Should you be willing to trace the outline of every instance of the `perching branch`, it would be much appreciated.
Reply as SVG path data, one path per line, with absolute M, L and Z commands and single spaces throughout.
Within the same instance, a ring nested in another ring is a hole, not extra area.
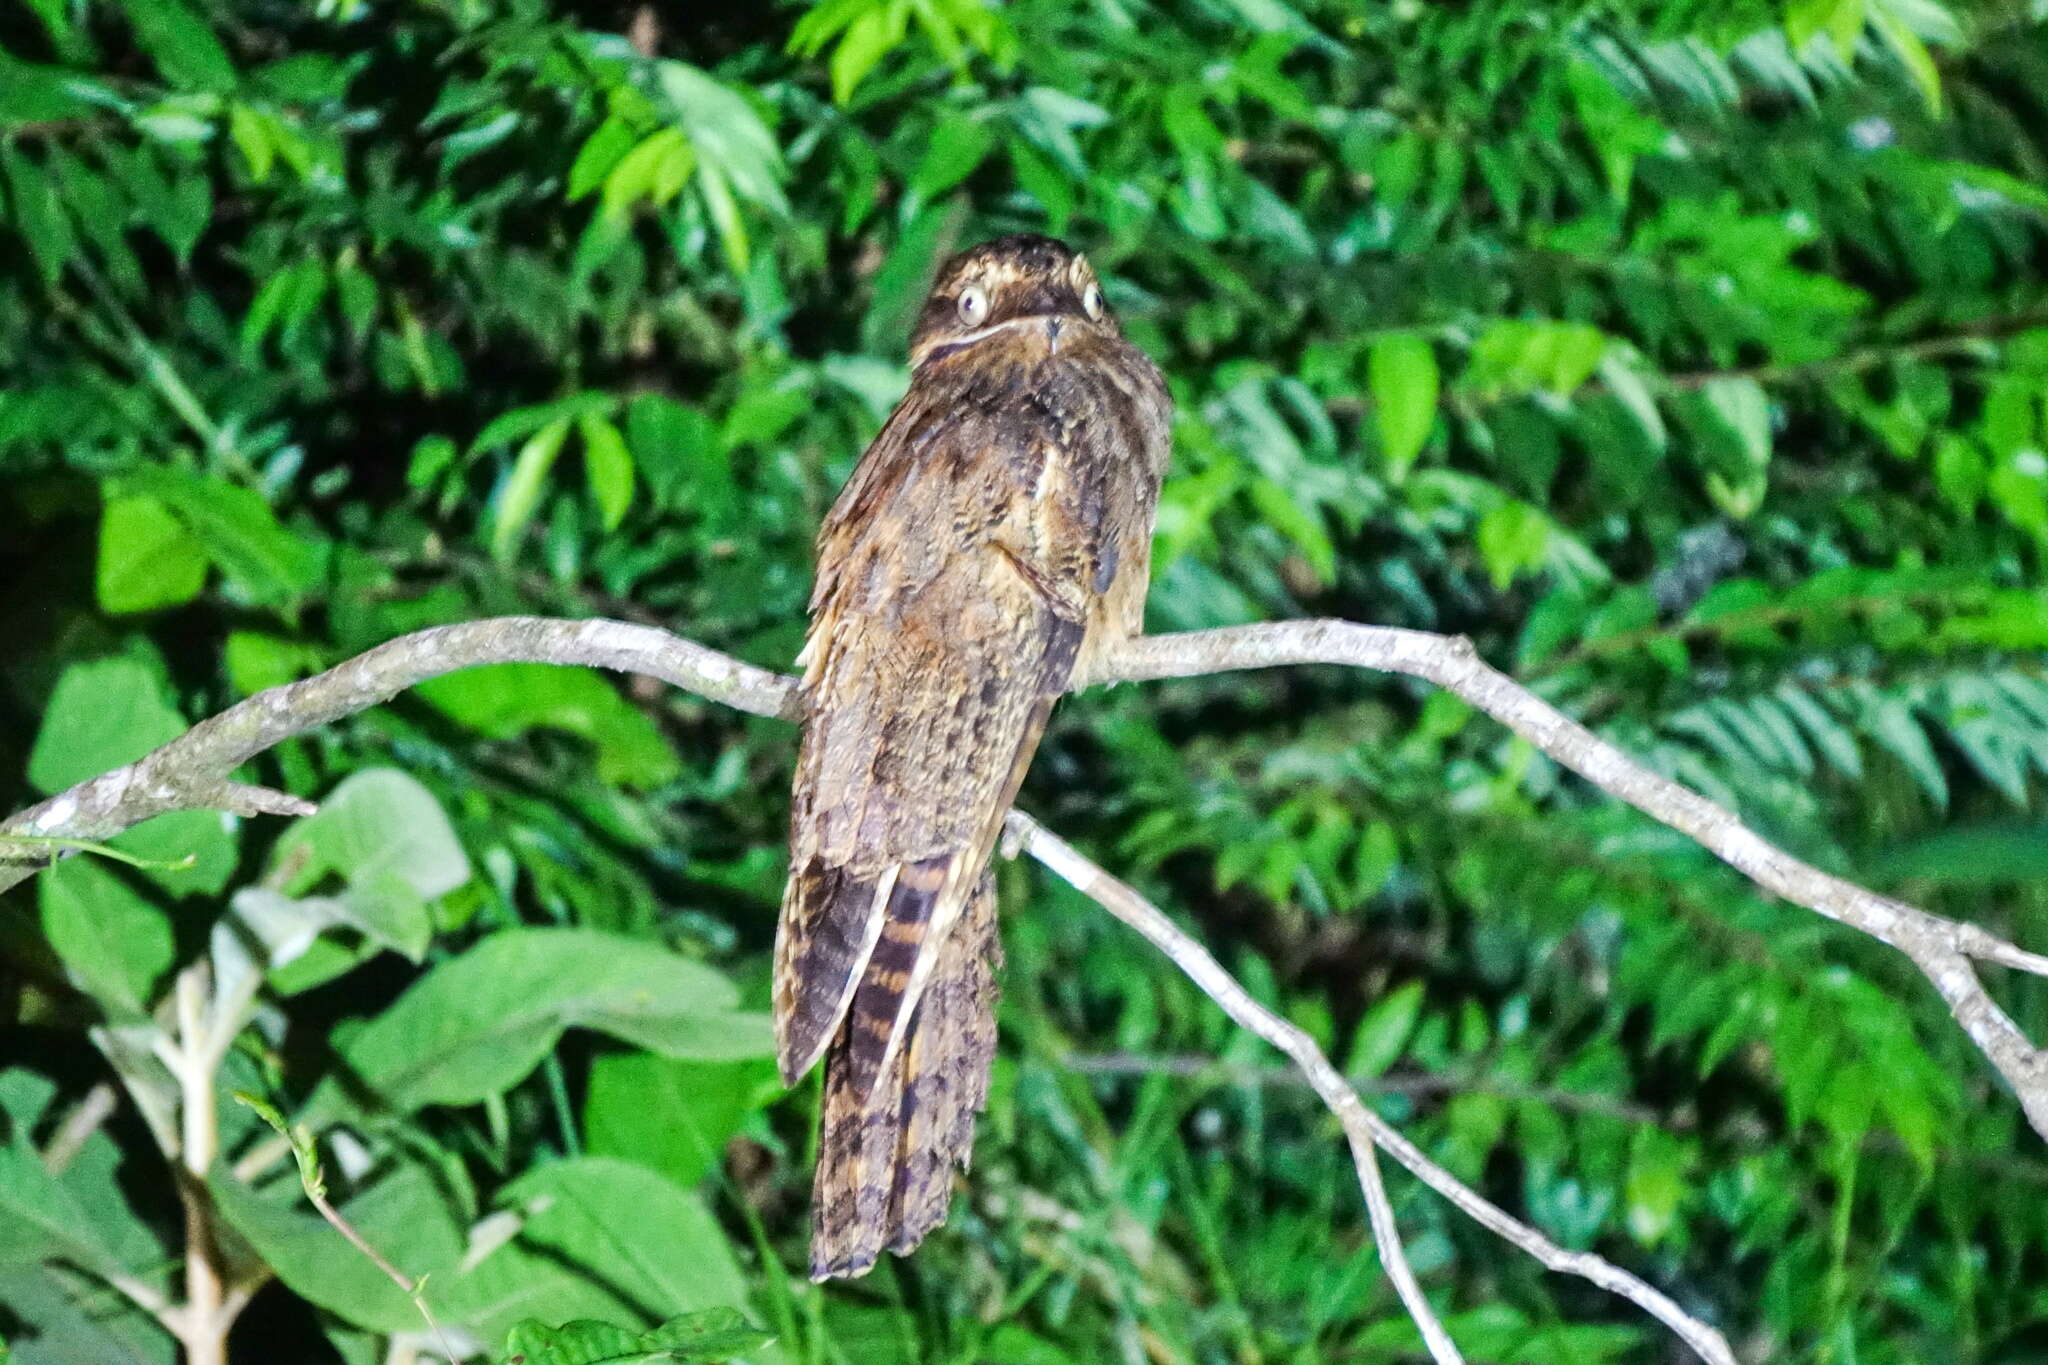
M 1965 1031 L 2010 1085 L 2035 1131 L 2048 1139 L 2048 1059 L 1988 995 L 1970 963 L 1973 958 L 2048 977 L 2048 956 L 2024 951 L 1977 926 L 1947 920 L 1826 873 L 1768 844 L 1732 814 L 1679 784 L 1652 772 L 1478 658 L 1469 641 L 1429 633 L 1332 621 L 1306 621 L 1147 637 L 1132 641 L 1093 681 L 1175 678 L 1286 664 L 1330 663 L 1407 674 L 1433 683 L 1484 712 L 1593 785 L 1684 834 L 1767 891 L 1869 935 L 1905 954 L 1931 981 Z
M 1437 1362 L 1461 1359 L 1433 1314 L 1403 1257 L 1393 1215 L 1373 1157 L 1376 1143 L 1463 1211 L 1552 1270 L 1579 1275 L 1632 1302 L 1664 1323 L 1711 1365 L 1737 1365 L 1722 1334 L 1684 1313 L 1672 1300 L 1637 1277 L 1591 1253 L 1567 1251 L 1470 1189 L 1428 1158 L 1367 1106 L 1306 1032 L 1259 1005 L 1204 947 L 1177 927 L 1163 912 L 1021 811 L 1010 812 L 1007 833 L 1043 865 L 1153 943 L 1236 1023 L 1279 1049 L 1295 1063 L 1345 1131 L 1365 1194 L 1383 1263 Z
M 1277 665 L 1329 663 L 1407 674 L 1432 682 L 1488 714 L 1566 768 L 1691 838 L 1763 888 L 1897 948 L 1927 975 L 1962 1026 L 2013 1089 L 2035 1130 L 2048 1138 L 2048 1060 L 1990 998 L 1972 968 L 1972 958 L 2048 976 L 2048 957 L 2026 952 L 1976 926 L 1950 921 L 1836 878 L 1769 845 L 1728 811 L 1644 767 L 1482 661 L 1465 639 L 1336 621 L 1307 621 L 1147 637 L 1130 642 L 1075 685 L 1194 676 Z M 87 781 L 0 823 L 0 891 L 25 879 L 52 857 L 51 841 L 103 839 L 166 811 L 195 808 L 291 814 L 309 809 L 300 799 L 234 782 L 235 769 L 283 740 L 371 707 L 429 678 L 483 663 L 528 662 L 591 666 L 648 675 L 753 714 L 795 719 L 795 682 L 652 627 L 613 621 L 507 617 L 436 628 L 398 638 L 314 677 L 258 694 L 201 723 L 140 761 Z M 1208 958 L 1177 949 L 1181 936 L 1158 912 L 1020 815 L 1019 836 L 1040 859 L 1149 935 L 1239 1021 L 1293 1056 L 1350 1134 L 1384 1259 L 1439 1361 L 1457 1359 L 1406 1272 L 1362 1131 L 1479 1221 L 1552 1267 L 1587 1276 L 1655 1313 L 1710 1360 L 1728 1360 L 1725 1344 L 1647 1286 L 1597 1258 L 1562 1251 L 1459 1184 L 1375 1117 L 1303 1037 L 1305 1052 Z

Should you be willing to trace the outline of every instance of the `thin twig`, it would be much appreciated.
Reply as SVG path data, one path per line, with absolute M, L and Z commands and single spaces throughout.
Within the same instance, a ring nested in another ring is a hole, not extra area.
M 324 1220 L 407 1295 L 450 1362 L 460 1359 L 425 1300 L 425 1277 L 414 1280 L 378 1251 L 333 1205 L 327 1195 L 325 1179 L 312 1132 L 303 1124 L 289 1124 L 275 1106 L 251 1092 L 236 1090 L 233 1097 L 256 1114 L 287 1143 L 296 1160 L 302 1192 Z
M 181 1147 L 179 1157 L 182 1167 L 179 1184 L 185 1220 L 186 1299 L 181 1312 L 186 1365 L 226 1365 L 226 1338 L 231 1322 L 224 1310 L 224 1286 L 214 1212 L 205 1181 L 218 1151 L 219 1128 L 214 1069 L 205 1058 L 204 1024 L 210 973 L 203 957 L 184 969 L 175 980 L 175 995 L 179 1037 L 178 1064 L 172 1068 L 180 1089 Z
M 1580 1276 L 1627 1299 L 1661 1321 L 1712 1365 L 1735 1365 L 1735 1357 L 1719 1332 L 1685 1313 L 1665 1295 L 1632 1274 L 1591 1253 L 1567 1251 L 1480 1196 L 1430 1160 L 1369 1108 L 1305 1032 L 1259 1005 L 1211 954 L 1132 888 L 1103 870 L 1021 811 L 1010 812 L 1008 834 L 1044 866 L 1149 940 L 1238 1024 L 1280 1049 L 1299 1067 L 1345 1130 L 1371 1211 L 1382 1259 L 1437 1361 L 1458 1359 L 1405 1263 L 1372 1155 L 1375 1143 L 1468 1214 L 1551 1269 Z
M 118 1098 L 112 1084 L 103 1081 L 95 1084 L 67 1115 L 46 1143 L 42 1155 L 43 1166 L 53 1176 L 61 1176 L 95 1133 L 114 1112 L 118 1105 Z

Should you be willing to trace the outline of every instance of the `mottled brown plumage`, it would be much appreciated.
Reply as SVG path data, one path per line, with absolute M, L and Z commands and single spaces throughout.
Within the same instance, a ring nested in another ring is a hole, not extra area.
M 812 1276 L 861 1274 L 885 1248 L 905 1253 L 944 1218 L 954 1164 L 965 1166 L 994 1048 L 995 901 L 986 863 L 1055 701 L 1095 650 L 1140 628 L 1157 494 L 1168 451 L 1169 400 L 1157 368 L 1122 337 L 1086 261 L 1051 238 L 1016 235 L 964 252 L 944 266 L 913 333 L 911 389 L 864 455 L 821 529 L 803 685 L 807 717 L 793 795 L 791 875 L 778 926 L 774 999 L 780 1069 L 789 1084 L 826 1057 L 825 1103 L 813 1202 Z

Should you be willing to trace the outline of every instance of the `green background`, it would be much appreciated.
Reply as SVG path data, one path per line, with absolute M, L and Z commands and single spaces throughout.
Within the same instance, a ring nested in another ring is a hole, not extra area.
M 1005 230 L 1053 231 L 1085 249 L 1179 405 L 1148 620 L 1155 631 L 1324 615 L 1469 634 L 1489 661 L 1804 859 L 2037 948 L 2048 946 L 2048 253 L 2048 13 L 2015 0 L 1670 3 L 856 0 L 730 6 L 330 0 L 6 0 L 0 39 L 0 804 L 11 809 L 143 752 L 232 701 L 421 626 L 512 612 L 640 618 L 775 669 L 799 646 L 815 525 L 903 385 L 906 324 L 942 255 Z M 104 1285 L 116 1273 L 170 1288 L 179 1251 L 175 1187 L 127 1098 L 58 1175 L 40 1157 L 67 1115 L 233 904 L 238 924 L 304 927 L 223 1073 L 322 1127 L 329 1178 L 352 1218 L 489 1347 L 524 1314 L 635 1326 L 724 1303 L 780 1337 L 760 1358 L 807 1362 L 1394 1362 L 1422 1353 L 1373 1256 L 1346 1153 L 1315 1098 L 1127 931 L 1037 870 L 1005 869 L 1003 1047 L 966 1194 L 916 1257 L 822 1291 L 802 1280 L 814 1086 L 784 1096 L 761 1049 L 795 732 L 651 684 L 516 665 L 454 675 L 266 755 L 249 775 L 326 803 L 315 821 L 168 816 L 116 842 L 185 871 L 75 858 L 0 906 L 0 1329 L 23 1361 L 170 1360 L 172 1340 Z M 1094 691 L 1061 706 L 1024 802 L 1173 912 L 1442 1162 L 1565 1245 L 1597 1249 L 1721 1327 L 1747 1361 L 2022 1362 L 2048 1355 L 2048 1160 L 1991 1072 L 1903 958 L 1748 885 L 1457 704 L 1406 681 L 1311 668 Z M 1679 1348 L 1629 1306 L 1542 1270 L 1397 1174 L 1390 1177 L 1415 1269 L 1474 1361 L 1672 1362 Z M 215 1180 L 221 1213 L 275 1275 L 237 1329 L 239 1359 L 374 1362 L 419 1319 L 405 1298 L 308 1212 L 280 1163 L 254 1184 Z M 2048 1037 L 2048 990 L 2002 977 L 1992 987 L 2032 1037 Z M 229 1104 L 231 1156 L 266 1135 Z

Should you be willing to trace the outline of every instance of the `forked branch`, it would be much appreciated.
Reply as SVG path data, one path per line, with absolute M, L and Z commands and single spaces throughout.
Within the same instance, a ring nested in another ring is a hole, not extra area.
M 1964 1029 L 2011 1086 L 2035 1130 L 2048 1138 L 2048 1060 L 1984 991 L 1972 959 L 2048 976 L 2048 957 L 2026 952 L 1978 927 L 1944 919 L 1834 877 L 1771 846 L 1723 808 L 1649 770 L 1480 660 L 1467 640 L 1336 621 L 1306 621 L 1147 637 L 1130 642 L 1076 685 L 1195 676 L 1269 666 L 1326 663 L 1408 674 L 1456 694 L 1589 782 L 1692 838 L 1762 888 L 1893 946 L 1926 974 Z M 796 719 L 795 681 L 646 625 L 508 617 L 434 628 L 395 639 L 316 676 L 249 697 L 136 762 L 64 791 L 0 823 L 0 891 L 20 882 L 48 861 L 57 841 L 101 840 L 160 813 L 182 809 L 226 809 L 244 813 L 304 813 L 300 799 L 235 782 L 235 769 L 284 740 L 373 706 L 424 680 L 483 663 L 526 662 L 591 666 L 650 676 L 752 714 Z M 1238 1022 L 1289 1054 L 1342 1124 L 1350 1140 L 1384 1263 L 1439 1363 L 1459 1358 L 1407 1269 L 1372 1153 L 1374 1142 L 1477 1220 L 1553 1269 L 1581 1275 L 1639 1304 L 1716 1365 L 1734 1360 L 1720 1336 L 1639 1279 L 1589 1253 L 1564 1251 L 1455 1180 L 1373 1114 L 1307 1038 L 1257 1005 L 1211 957 L 1143 899 L 1022 814 L 1014 814 L 1012 833 L 1035 857 L 1147 936 Z

